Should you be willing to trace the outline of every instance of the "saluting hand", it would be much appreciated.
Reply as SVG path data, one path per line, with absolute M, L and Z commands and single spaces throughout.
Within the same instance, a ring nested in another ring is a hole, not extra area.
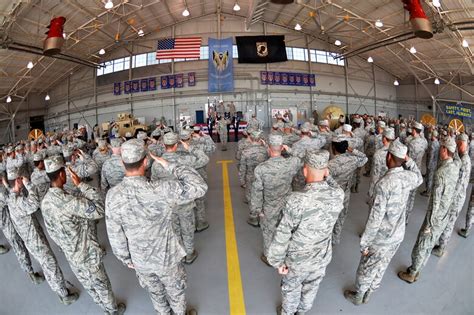
M 79 186 L 80 182 L 81 184 L 81 180 L 80 177 L 76 174 L 78 173 L 75 173 L 71 167 L 72 166 L 68 166 L 68 171 L 70 172 L 71 178 L 73 182 L 73 183 L 75 186 Z
M 167 167 L 169 164 L 169 162 L 164 159 L 159 157 L 155 155 L 150 152 L 149 155 L 150 153 L 151 158 L 164 167 Z
M 281 275 L 287 275 L 289 271 L 288 267 L 285 265 L 283 265 L 278 268 L 278 273 Z

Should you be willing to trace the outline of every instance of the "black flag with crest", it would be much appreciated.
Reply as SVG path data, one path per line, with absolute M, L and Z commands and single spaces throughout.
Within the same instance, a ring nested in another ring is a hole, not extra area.
M 278 35 L 274 36 L 236 36 L 236 42 L 238 50 L 238 63 L 270 63 L 287 61 L 286 47 L 283 35 Z

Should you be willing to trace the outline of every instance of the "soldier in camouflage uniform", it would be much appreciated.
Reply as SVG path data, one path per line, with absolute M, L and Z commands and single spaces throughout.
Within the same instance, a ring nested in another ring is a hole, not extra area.
M 330 263 L 332 256 L 331 238 L 334 225 L 343 207 L 344 192 L 334 181 L 330 179 L 328 167 L 329 152 L 325 150 L 308 152 L 305 158 L 305 175 L 307 183 L 305 191 L 291 193 L 286 199 L 282 212 L 282 217 L 277 227 L 272 241 L 268 249 L 267 260 L 283 277 L 281 282 L 282 304 L 278 310 L 278 314 L 290 315 L 296 314 L 303 314 L 311 309 L 321 281 L 325 274 L 326 267 Z
M 466 217 L 465 228 L 459 230 L 458 233 L 461 237 L 467 238 L 470 232 L 470 230 L 474 222 L 474 188 L 471 188 L 470 202 L 468 206 L 468 208 L 466 212 Z M 471 139 L 469 147 L 469 154 L 471 158 L 471 167 L 474 165 L 474 132 L 472 132 L 471 135 Z M 474 184 L 474 173 L 471 168 L 471 176 L 470 182 Z
M 408 148 L 408 153 L 410 157 L 414 160 L 420 170 L 421 170 L 421 166 L 424 154 L 426 150 L 428 145 L 426 140 L 420 136 L 423 127 L 421 123 L 415 121 L 412 124 L 412 138 L 407 138 L 407 142 L 406 144 Z M 414 202 L 416 195 L 417 190 L 414 190 L 410 193 L 407 205 L 406 216 L 406 224 L 408 224 L 408 221 L 414 206 Z
M 6 150 L 7 155 L 6 162 L 6 172 L 12 171 L 14 169 L 18 169 L 20 173 L 21 176 L 26 176 L 28 175 L 24 172 L 26 164 L 25 166 L 25 164 L 24 155 L 18 152 L 22 150 L 22 146 L 17 146 L 16 150 L 12 147 L 8 147 Z
M 339 244 L 343 225 L 348 212 L 351 190 L 352 178 L 357 168 L 364 166 L 367 161 L 366 155 L 356 149 L 349 146 L 348 138 L 342 134 L 335 137 L 333 137 L 332 143 L 332 147 L 334 155 L 334 158 L 329 161 L 328 167 L 332 177 L 344 191 L 344 196 L 343 209 L 340 213 L 338 218 L 335 224 L 332 239 L 332 244 Z
M 200 126 L 197 125 L 193 127 L 192 140 L 193 145 L 197 146 L 199 148 L 210 157 L 215 151 L 216 149 L 216 145 L 211 136 L 208 135 L 202 132 Z
M 290 147 L 299 140 L 300 140 L 299 136 L 294 133 L 293 130 L 293 124 L 291 123 L 285 123 L 285 127 L 283 129 L 283 141 L 284 145 L 286 145 Z
M 406 125 L 405 123 L 401 123 L 400 126 L 399 137 L 400 141 L 404 144 L 406 144 L 407 132 Z
M 249 134 L 252 130 L 253 131 L 261 130 L 261 122 L 256 118 L 256 114 L 252 114 L 252 116 L 247 125 L 247 131 Z
M 258 225 L 260 217 L 260 223 L 263 235 L 263 253 L 261 258 L 268 265 L 267 257 L 268 249 L 278 222 L 281 216 L 281 212 L 284 206 L 285 197 L 291 193 L 291 180 L 295 175 L 303 166 L 302 160 L 297 157 L 290 157 L 285 159 L 281 155 L 283 148 L 283 139 L 281 135 L 271 135 L 269 138 L 269 159 L 261 163 L 255 168 L 254 175 L 255 176 L 251 191 L 249 224 L 254 225 Z
M 368 303 L 370 295 L 379 288 L 383 276 L 390 262 L 403 240 L 405 233 L 405 206 L 409 192 L 422 184 L 423 179 L 420 171 L 413 160 L 407 157 L 407 147 L 397 140 L 391 143 L 386 156 L 387 172 L 375 185 L 375 199 L 360 243 L 361 257 L 356 276 L 355 291 L 344 291 L 344 297 L 356 305 L 363 303 Z
M 59 297 L 61 302 L 66 305 L 71 304 L 77 300 L 79 296 L 77 293 L 69 293 L 61 270 L 47 239 L 39 222 L 34 214 L 39 208 L 40 202 L 38 194 L 26 177 L 21 177 L 18 176 L 10 181 L 10 192 L 7 201 L 8 207 L 12 221 L 16 231 L 23 241 L 30 254 L 37 260 L 43 271 L 46 279 L 51 288 Z M 4 181 L 4 185 L 8 188 L 8 184 Z
M 366 171 L 363 176 L 370 177 L 370 173 L 372 169 L 374 159 L 374 155 L 376 151 L 375 148 L 375 129 L 370 127 L 369 132 L 364 144 L 364 151 L 368 158 L 368 161 L 365 167 Z
M 424 221 L 420 229 L 417 240 L 412 251 L 412 265 L 408 268 L 406 272 L 399 272 L 398 275 L 401 279 L 409 283 L 416 282 L 421 271 L 426 264 L 436 243 L 448 224 L 449 220 L 449 213 L 459 176 L 459 165 L 453 161 L 453 157 L 456 150 L 456 144 L 452 138 L 448 138 L 441 141 L 440 156 L 440 164 L 435 174 L 432 194 L 430 198 L 429 205 Z
M 248 135 L 247 131 L 244 131 L 242 134 L 243 138 L 238 141 L 237 148 L 235 156 L 236 162 L 237 160 L 236 166 L 237 164 L 237 170 L 241 169 L 240 168 L 240 161 L 242 156 L 242 152 L 252 143 L 249 138 Z
M 119 138 L 114 138 L 110 140 L 112 153 L 111 157 L 105 161 L 102 167 L 100 182 L 101 184 L 101 189 L 104 194 L 111 188 L 117 185 L 121 182 L 125 175 L 125 169 L 121 160 L 120 153 L 120 147 L 123 141 Z
M 197 172 L 188 166 L 170 163 L 165 160 L 152 155 L 151 157 L 165 169 L 171 175 L 168 181 L 148 182 L 144 175 L 147 163 L 146 153 L 143 142 L 133 139 L 122 144 L 122 157 L 126 170 L 126 176 L 122 182 L 110 190 L 106 199 L 106 216 L 108 236 L 115 256 L 125 265 L 130 268 L 135 269 L 140 285 L 148 291 L 155 310 L 159 314 L 171 314 L 184 315 L 186 310 L 185 290 L 186 286 L 186 274 L 182 261 L 186 254 L 178 236 L 174 233 L 173 222 L 174 208 L 177 204 L 190 202 L 205 195 L 207 185 Z
M 115 297 L 103 263 L 104 252 L 99 245 L 97 237 L 93 230 L 94 221 L 103 218 L 104 214 L 103 198 L 98 190 L 80 181 L 79 175 L 74 172 L 71 167 L 67 168 L 72 181 L 82 195 L 76 196 L 67 193 L 63 188 L 67 179 L 64 163 L 61 156 L 54 156 L 45 160 L 46 171 L 51 181 L 51 186 L 41 204 L 41 208 L 46 227 L 51 238 L 61 249 L 70 265 L 73 272 L 95 302 L 108 314 L 123 314 L 125 307 L 124 303 L 117 305 Z
M 227 126 L 230 122 L 223 117 L 225 116 L 221 116 L 217 123 L 217 132 L 218 130 L 219 137 L 221 144 L 221 151 L 227 151 L 228 134 L 227 133 Z
M 42 154 L 34 153 L 33 159 L 35 167 L 31 175 L 31 183 L 35 188 L 39 198 L 40 203 L 42 201 L 48 190 L 50 185 L 50 181 L 46 173 Z
M 427 197 L 430 195 L 432 189 L 433 183 L 434 174 L 437 168 L 439 155 L 439 147 L 440 149 L 438 138 L 438 132 L 435 130 L 431 132 L 431 138 L 427 152 L 426 163 L 427 163 L 426 172 L 426 190 L 420 194 Z
M 444 253 L 446 247 L 452 234 L 456 222 L 465 202 L 467 190 L 469 184 L 471 169 L 471 161 L 468 152 L 468 142 L 469 140 L 466 134 L 462 133 L 457 138 L 457 146 L 459 157 L 456 154 L 455 161 L 460 167 L 460 170 L 456 185 L 452 203 L 448 215 L 448 223 L 445 229 L 441 235 L 438 242 L 440 244 L 434 248 L 432 253 L 440 258 Z
M 331 149 L 330 148 L 332 137 L 333 135 L 330 129 L 329 122 L 326 120 L 320 120 L 318 124 L 318 135 L 323 137 L 326 139 L 326 143 L 324 147 L 323 148 L 327 150 Z
M 383 141 L 382 143 L 383 135 L 383 131 L 386 127 L 386 123 L 383 121 L 379 121 L 377 124 L 375 142 L 375 150 L 378 150 L 383 147 Z
M 261 137 L 263 132 L 259 130 L 256 130 L 251 132 L 249 136 L 250 138 L 251 144 L 243 151 L 240 164 L 239 173 L 239 177 L 240 185 L 245 188 L 245 201 L 246 203 L 250 202 L 251 196 L 251 188 L 254 178 L 254 171 L 257 165 L 264 161 L 268 160 L 268 153 L 266 147 L 262 143 Z M 257 225 L 251 224 L 258 227 L 258 222 Z
M 98 144 L 92 155 L 92 158 L 96 163 L 98 167 L 98 172 L 100 175 L 102 168 L 102 167 L 105 162 L 105 161 L 109 159 L 111 155 L 111 152 L 107 144 L 106 140 L 101 139 L 97 141 Z

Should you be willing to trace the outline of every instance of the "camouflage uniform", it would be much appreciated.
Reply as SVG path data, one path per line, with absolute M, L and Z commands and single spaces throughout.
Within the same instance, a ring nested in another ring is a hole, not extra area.
M 371 178 L 369 186 L 368 195 L 368 203 L 371 207 L 374 195 L 375 187 L 380 178 L 384 176 L 388 169 L 386 162 L 386 158 L 388 151 L 388 147 L 383 146 L 381 149 L 377 150 L 374 156 L 374 160 L 371 172 Z
M 432 189 L 433 183 L 434 174 L 437 168 L 438 161 L 439 155 L 439 150 L 440 146 L 438 140 L 433 140 L 435 141 L 430 141 L 429 148 L 428 147 L 426 162 L 427 160 L 426 177 L 426 190 L 428 194 L 430 194 Z
M 268 253 L 268 248 L 272 239 L 278 222 L 281 216 L 281 212 L 284 206 L 285 197 L 291 193 L 291 180 L 303 165 L 302 161 L 296 157 L 284 158 L 280 156 L 278 157 L 271 157 L 257 166 L 254 172 L 255 177 L 252 185 L 250 205 L 250 218 L 258 218 L 262 213 L 264 218 L 261 218 L 260 223 L 263 235 L 263 251 L 265 257 Z
M 251 190 L 252 184 L 254 180 L 254 171 L 257 166 L 268 159 L 268 153 L 266 147 L 259 143 L 251 143 L 242 153 L 242 157 L 240 162 L 239 175 L 240 184 L 245 187 L 245 201 L 250 203 L 251 197 Z
M 256 118 L 254 118 L 252 117 L 249 121 L 247 125 L 247 129 L 248 131 L 259 130 L 261 129 L 261 125 L 260 121 Z
M 374 158 L 375 152 L 376 154 L 375 145 L 375 135 L 368 135 L 365 142 L 364 147 L 364 151 L 367 156 L 368 160 L 367 164 L 366 165 L 366 174 L 370 173 L 372 169 Z
M 293 133 L 284 133 L 283 136 L 283 144 L 288 146 L 290 147 L 294 144 L 300 140 L 300 137 L 297 135 Z
M 351 190 L 352 178 L 357 168 L 364 166 L 367 161 L 366 155 L 354 148 L 352 153 L 347 152 L 343 154 L 339 154 L 329 161 L 329 166 L 330 173 L 333 178 L 344 191 L 343 209 L 340 213 L 338 218 L 334 226 L 333 236 L 332 240 L 333 244 L 339 244 L 343 224 L 348 213 Z
M 426 139 L 419 136 L 417 137 L 407 138 L 408 156 L 414 160 L 420 170 L 421 170 L 421 166 L 423 157 L 428 145 Z M 408 224 L 408 220 L 410 216 L 413 209 L 415 199 L 417 190 L 415 188 L 410 194 L 408 200 L 406 212 L 406 224 Z
M 115 256 L 126 265 L 133 264 L 141 286 L 147 290 L 153 303 L 154 308 L 158 314 L 172 314 L 184 315 L 186 310 L 185 292 L 186 286 L 186 274 L 181 260 L 186 255 L 179 238 L 173 231 L 173 209 L 177 203 L 189 202 L 204 195 L 207 189 L 205 182 L 191 167 L 169 164 L 166 171 L 173 175 L 174 179 L 165 181 L 153 182 L 147 182 L 146 178 L 141 176 L 125 177 L 121 183 L 110 190 L 106 199 L 106 216 L 108 236 Z M 122 145 L 122 158 L 124 158 L 124 149 Z
M 448 223 L 445 229 L 441 235 L 439 239 L 439 249 L 443 252 L 447 245 L 451 236 L 457 219 L 459 215 L 463 208 L 465 202 L 467 190 L 469 183 L 470 176 L 471 170 L 471 163 L 469 155 L 466 152 L 460 159 L 460 161 L 456 161 L 457 164 L 460 165 L 460 170 L 455 189 L 455 192 L 453 196 L 453 200 L 448 213 Z
M 406 144 L 407 134 L 407 130 L 405 129 L 401 129 L 399 133 L 399 137 L 400 141 L 404 144 Z
M 40 204 L 39 197 L 36 193 L 34 187 L 29 183 L 24 186 L 27 191 L 27 196 L 22 193 L 18 194 L 11 191 L 7 201 L 8 207 L 12 221 L 16 231 L 23 241 L 30 254 L 37 260 L 51 289 L 61 297 L 66 297 L 69 293 L 66 287 L 65 281 L 61 270 L 42 228 L 34 214 L 38 209 Z
M 237 148 L 235 156 L 236 161 L 237 161 L 236 165 L 238 170 L 240 169 L 240 162 L 242 155 L 242 153 L 251 143 L 250 139 L 247 137 L 248 138 L 243 138 L 238 141 Z
M 93 152 L 92 157 L 93 161 L 94 160 L 98 167 L 98 172 L 100 173 L 102 169 L 102 167 L 106 160 L 108 160 L 111 156 L 111 154 L 110 150 L 108 150 L 104 153 L 99 150 L 99 148 L 98 148 Z
M 46 194 L 48 190 L 50 185 L 50 181 L 47 175 L 45 170 L 40 170 L 36 167 L 31 175 L 31 184 L 35 187 L 40 203 Z
M 326 144 L 326 138 L 320 136 L 314 137 L 316 138 L 311 138 L 307 136 L 303 136 L 302 138 L 293 144 L 290 151 L 292 155 L 302 159 L 305 157 L 307 151 L 318 150 L 322 149 Z M 302 168 L 297 172 L 294 178 L 293 184 L 293 188 L 295 191 L 304 189 L 306 184 Z
M 119 154 L 113 154 L 109 159 L 105 161 L 102 167 L 101 176 L 101 190 L 105 193 L 111 188 L 117 185 L 121 182 L 125 175 L 125 169 L 122 162 Z
M 326 181 L 307 184 L 305 192 L 293 192 L 288 197 L 282 212 L 282 218 L 277 227 L 272 241 L 268 250 L 267 260 L 275 269 L 285 264 L 289 270 L 288 274 L 283 276 L 281 283 L 282 301 L 282 315 L 293 314 L 297 312 L 304 313 L 310 310 L 317 293 L 319 285 L 325 274 L 326 268 L 332 257 L 331 237 L 334 225 L 343 207 L 344 193 L 341 188 L 330 186 Z
M 412 264 L 408 269 L 409 275 L 418 275 L 426 264 L 430 256 L 431 252 L 439 238 L 445 229 L 449 221 L 449 211 L 452 204 L 452 200 L 455 193 L 456 184 L 459 177 L 459 167 L 450 157 L 446 160 L 440 161 L 438 169 L 435 174 L 434 179 L 434 183 L 429 205 L 424 221 L 420 229 L 417 240 L 412 251 Z
M 228 135 L 227 132 L 227 126 L 229 122 L 228 120 L 221 118 L 217 123 L 217 129 L 221 143 L 223 152 L 224 151 L 227 150 Z
M 61 249 L 69 263 L 73 272 L 92 298 L 104 311 L 115 313 L 118 309 L 111 285 L 102 260 L 105 252 L 99 246 L 97 236 L 93 229 L 94 221 L 104 217 L 103 199 L 98 191 L 85 183 L 80 183 L 78 188 L 82 196 L 78 197 L 72 195 L 57 187 L 51 187 L 41 203 L 41 207 L 46 227 L 51 238 Z
M 423 180 L 421 173 L 414 161 L 411 159 L 405 163 L 405 169 L 402 167 L 393 168 L 387 171 L 375 185 L 374 200 L 370 215 L 360 242 L 361 252 L 368 250 L 368 256 L 362 255 L 360 261 L 356 277 L 356 292 L 362 295 L 369 294 L 379 288 L 383 276 L 390 262 L 404 238 L 405 232 L 405 212 L 407 199 L 409 192 L 422 184 Z

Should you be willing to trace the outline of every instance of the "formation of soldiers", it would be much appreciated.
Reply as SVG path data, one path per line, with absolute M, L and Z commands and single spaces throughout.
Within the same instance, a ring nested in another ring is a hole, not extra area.
M 455 223 L 463 207 L 472 175 L 471 168 L 474 149 L 474 136 L 435 126 L 425 126 L 415 121 L 387 121 L 379 117 L 352 115 L 349 125 L 343 117 L 332 129 L 327 119 L 316 123 L 311 119 L 297 128 L 285 117 L 277 115 L 268 136 L 263 133 L 261 123 L 253 116 L 237 146 L 236 157 L 240 184 L 245 190 L 245 201 L 249 207 L 248 224 L 261 228 L 263 239 L 261 261 L 277 269 L 281 277 L 282 304 L 277 309 L 277 314 L 304 314 L 310 310 L 332 255 L 332 250 L 340 241 L 352 194 L 359 193 L 360 174 L 370 177 L 367 220 L 360 242 L 361 257 L 356 276 L 355 289 L 344 293 L 345 298 L 357 305 L 368 302 L 372 293 L 379 288 L 384 273 L 403 240 L 418 188 L 423 183 L 422 162 L 426 155 L 425 190 L 420 194 L 429 198 L 426 216 L 413 249 L 411 265 L 397 276 L 409 283 L 416 282 L 431 253 L 442 257 L 453 231 Z M 126 267 L 134 270 L 141 286 L 147 290 L 157 314 L 197 314 L 196 310 L 187 308 L 185 294 L 187 283 L 185 264 L 191 264 L 199 257 L 194 245 L 195 234 L 210 227 L 206 217 L 207 165 L 216 148 L 212 138 L 202 132 L 198 126 L 176 133 L 160 121 L 149 136 L 143 132 L 134 137 L 87 140 L 82 132 L 64 131 L 30 142 L 24 141 L 6 146 L 0 154 L 0 171 L 3 183 L 0 187 L 0 226 L 22 269 L 36 285 L 45 280 L 65 306 L 74 303 L 80 295 L 69 288 L 45 234 L 61 249 L 74 274 L 97 305 L 107 314 L 124 314 L 126 306 L 116 300 L 103 260 L 105 254 L 97 235 L 97 223 L 105 219 L 108 238 L 114 254 Z M 474 218 L 474 198 L 472 191 L 465 227 L 458 232 L 461 237 L 468 237 Z M 43 273 L 33 271 L 31 256 L 39 263 Z M 39 210 L 43 216 L 45 232 L 37 216 Z M 0 254 L 8 253 L 9 247 L 0 245 Z M 227 148 L 222 127 L 222 149 Z M 92 183 L 92 178 L 98 178 L 97 188 Z

